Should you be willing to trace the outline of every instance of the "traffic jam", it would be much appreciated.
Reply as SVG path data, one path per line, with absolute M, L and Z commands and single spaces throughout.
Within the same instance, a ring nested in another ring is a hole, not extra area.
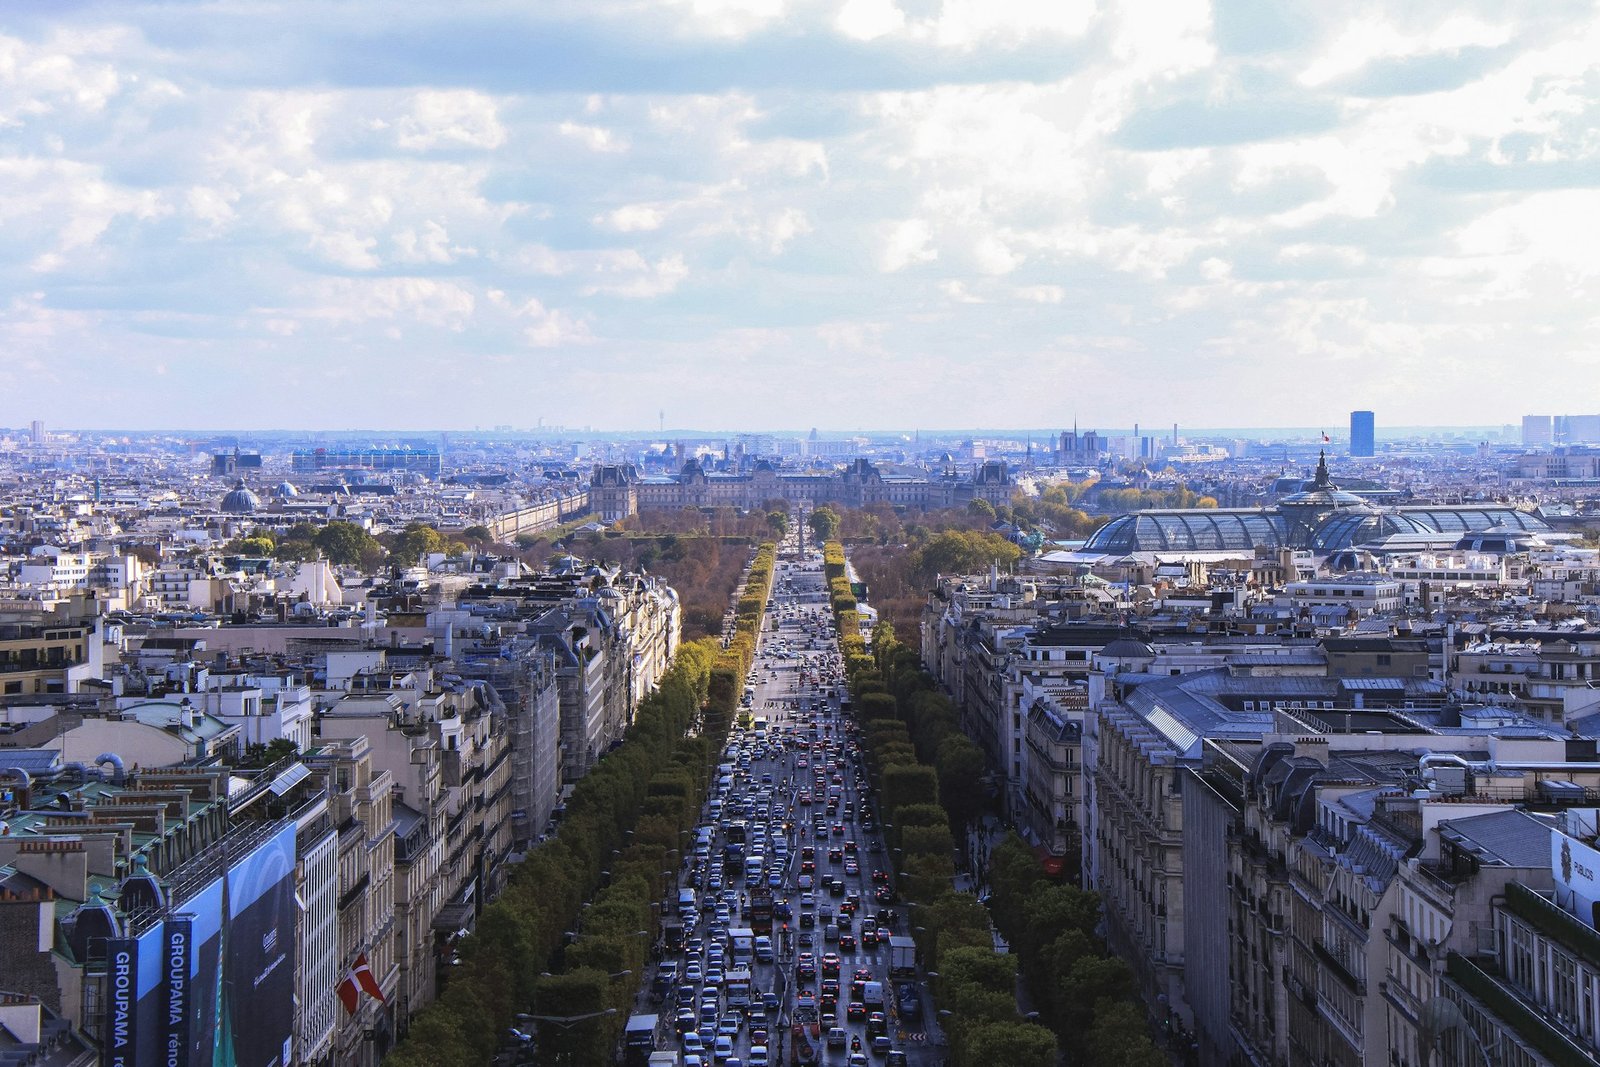
M 779 1064 L 905 1065 L 920 1060 L 906 1048 L 919 1039 L 925 1005 L 912 942 L 901 913 L 857 742 L 832 618 L 827 609 L 820 554 L 802 554 L 794 547 L 780 559 L 760 645 L 742 696 L 740 714 L 707 799 L 677 891 L 676 917 L 664 922 L 664 954 L 649 988 L 659 1033 L 676 1036 L 677 1049 L 651 1057 L 651 1063 L 680 1061 L 685 1067 L 768 1067 Z

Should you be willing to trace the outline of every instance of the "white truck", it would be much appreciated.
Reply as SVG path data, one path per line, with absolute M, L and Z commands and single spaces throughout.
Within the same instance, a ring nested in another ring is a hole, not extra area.
M 909 937 L 896 935 L 889 938 L 889 969 L 892 976 L 915 974 L 916 962 L 916 946 L 914 940 Z
M 728 937 L 730 953 L 735 967 L 749 967 L 754 953 L 754 944 L 755 934 L 752 928 L 737 928 L 729 928 Z

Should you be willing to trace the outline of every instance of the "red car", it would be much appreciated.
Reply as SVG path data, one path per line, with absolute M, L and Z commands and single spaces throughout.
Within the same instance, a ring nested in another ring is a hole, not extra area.
M 821 962 L 822 973 L 824 977 L 838 977 L 840 972 L 840 958 L 836 953 L 830 952 L 824 955 Z

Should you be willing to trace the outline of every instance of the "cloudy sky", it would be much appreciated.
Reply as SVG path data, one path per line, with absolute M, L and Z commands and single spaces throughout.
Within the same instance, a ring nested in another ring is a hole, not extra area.
M 1376 408 L 1380 424 L 1507 422 L 1526 412 L 1600 411 L 1600 14 L 1592 2 L 1206 3 L 1050 0 L 323 0 L 3 0 L 0 28 L 0 423 L 95 427 L 597 426 L 778 427 L 1152 425 L 1340 425 L 1351 407 Z

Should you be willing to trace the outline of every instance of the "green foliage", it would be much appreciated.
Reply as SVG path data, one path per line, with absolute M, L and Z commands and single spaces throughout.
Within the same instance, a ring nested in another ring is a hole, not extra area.
M 984 1023 L 972 1028 L 964 1036 L 957 1053 L 956 1062 L 977 1067 L 1003 1063 L 1009 1067 L 1055 1067 L 1057 1053 L 1056 1040 L 1049 1030 L 1035 1025 L 1009 1020 Z
M 368 569 L 374 568 L 382 562 L 385 552 L 380 542 L 360 526 L 342 521 L 333 521 L 315 532 L 311 542 L 318 551 L 331 562 L 341 565 L 359 565 Z M 290 542 L 297 528 L 291 528 L 290 537 L 286 537 L 286 542 Z
M 821 542 L 825 542 L 833 539 L 839 534 L 840 520 L 838 513 L 826 505 L 813 510 L 807 520 L 809 526 L 815 540 Z
M 470 543 L 479 545 L 493 542 L 494 536 L 489 527 L 481 524 L 475 524 L 466 527 L 462 532 L 462 539 Z
M 1154 1044 L 1139 1010 L 1130 1002 L 1102 998 L 1095 1003 L 1094 1022 L 1087 1034 L 1088 1063 L 1093 1067 L 1167 1067 L 1168 1059 Z
M 972 514 L 992 520 L 996 517 L 996 509 L 990 502 L 982 498 L 975 498 L 969 502 L 967 510 Z
M 449 549 L 448 541 L 437 529 L 419 522 L 414 522 L 407 525 L 402 532 L 394 536 L 390 553 L 396 561 L 405 565 L 413 565 L 431 553 L 444 553 Z
M 950 731 L 943 734 L 936 750 L 935 762 L 938 778 L 938 791 L 953 824 L 963 827 L 980 816 L 986 800 L 983 780 L 989 768 L 980 748 L 963 734 Z
M 913 571 L 928 582 L 940 574 L 964 574 L 986 571 L 994 564 L 1005 570 L 1020 560 L 1021 550 L 1003 536 L 987 532 L 948 530 L 937 534 L 915 553 Z
M 238 538 L 228 543 L 223 550 L 227 553 L 248 557 L 272 557 L 278 548 L 276 538 L 270 530 L 256 529 L 246 536 Z

